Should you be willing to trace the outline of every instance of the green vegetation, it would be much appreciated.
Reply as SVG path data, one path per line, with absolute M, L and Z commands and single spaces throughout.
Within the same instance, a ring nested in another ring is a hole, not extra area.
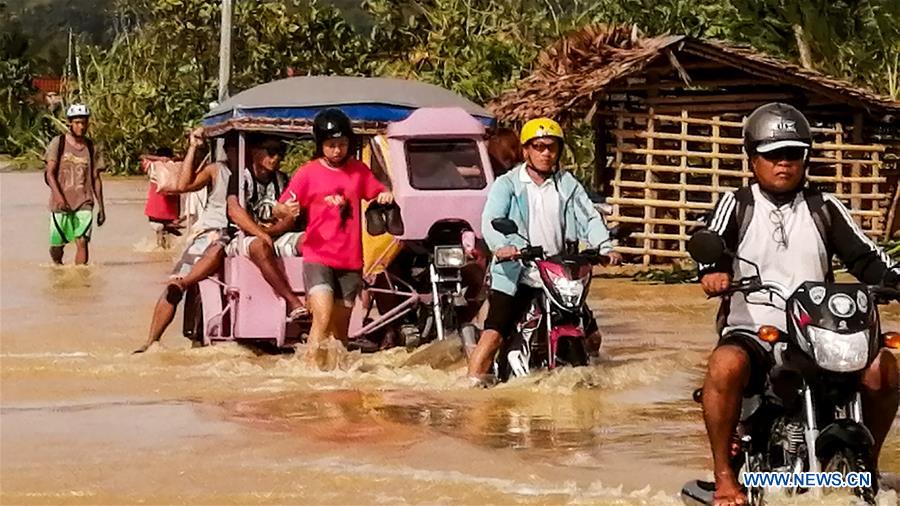
M 678 33 L 748 43 L 758 49 L 851 80 L 894 98 L 900 95 L 900 2 L 893 0 L 828 1 L 786 0 L 342 0 L 328 3 L 303 0 L 235 1 L 232 91 L 289 75 L 324 74 L 398 76 L 439 84 L 484 104 L 523 77 L 540 49 L 571 30 L 592 23 L 635 23 L 647 35 Z M 77 0 L 60 7 L 58 2 L 11 0 L 0 11 L 0 151 L 17 156 L 37 153 L 60 122 L 32 103 L 31 75 L 61 72 L 64 67 L 68 22 L 77 36 L 83 78 L 81 96 L 94 110 L 93 135 L 103 145 L 116 173 L 135 173 L 137 155 L 160 146 L 181 146 L 185 130 L 205 112 L 217 93 L 219 0 Z M 583 167 L 592 162 L 590 144 L 575 139 L 576 162 Z

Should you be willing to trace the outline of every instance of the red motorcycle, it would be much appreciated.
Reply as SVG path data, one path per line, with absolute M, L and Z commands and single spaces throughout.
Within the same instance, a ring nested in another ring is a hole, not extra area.
M 592 266 L 600 263 L 602 256 L 595 250 L 577 251 L 578 244 L 567 244 L 564 253 L 547 256 L 540 246 L 529 246 L 522 249 L 516 257 L 505 261 L 519 261 L 527 268 L 534 266 L 539 273 L 542 287 L 533 298 L 527 311 L 517 325 L 513 335 L 503 343 L 495 363 L 495 374 L 500 381 L 506 381 L 511 377 L 522 377 L 539 368 L 553 369 L 560 366 L 586 366 L 589 360 L 589 348 L 586 337 L 597 333 L 597 326 L 592 313 L 585 303 L 592 279 Z M 506 235 L 518 235 L 517 225 L 511 220 L 499 217 L 491 222 L 493 229 Z

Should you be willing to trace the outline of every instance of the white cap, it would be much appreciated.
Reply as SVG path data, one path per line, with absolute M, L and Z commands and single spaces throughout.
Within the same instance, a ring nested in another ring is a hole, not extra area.
M 66 117 L 70 119 L 74 117 L 90 117 L 90 111 L 88 107 L 84 104 L 78 103 L 71 104 L 67 110 Z
M 810 144 L 797 140 L 781 140 L 763 144 L 756 147 L 756 152 L 765 153 L 780 149 L 782 148 L 791 147 L 810 148 Z

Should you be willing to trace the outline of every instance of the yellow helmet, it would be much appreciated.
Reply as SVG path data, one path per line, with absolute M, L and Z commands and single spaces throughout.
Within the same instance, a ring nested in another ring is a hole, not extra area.
M 563 131 L 560 125 L 555 121 L 549 118 L 538 118 L 528 121 L 523 127 L 520 134 L 520 141 L 523 147 L 529 142 L 537 138 L 548 137 L 558 138 L 561 143 L 564 141 Z

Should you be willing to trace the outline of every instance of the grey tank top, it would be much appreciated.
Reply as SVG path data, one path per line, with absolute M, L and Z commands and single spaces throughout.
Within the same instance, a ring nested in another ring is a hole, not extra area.
M 217 173 L 211 188 L 208 190 L 206 201 L 195 225 L 197 231 L 202 231 L 227 228 L 228 222 L 226 211 L 226 202 L 228 183 L 231 172 L 229 168 L 221 162 L 217 162 L 213 164 L 217 169 Z

